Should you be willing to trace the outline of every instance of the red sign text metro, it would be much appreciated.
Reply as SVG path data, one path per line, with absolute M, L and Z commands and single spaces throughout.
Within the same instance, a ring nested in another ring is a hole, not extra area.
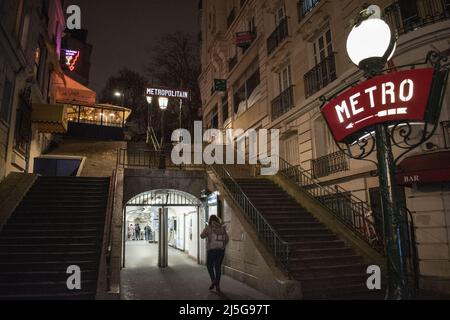
M 433 68 L 421 69 L 404 71 L 378 76 L 368 80 L 348 90 L 331 101 L 322 108 L 322 113 L 336 141 L 341 142 L 352 136 L 361 130 L 376 124 L 407 120 L 414 121 L 422 121 L 425 119 L 426 109 L 431 89 L 433 76 Z

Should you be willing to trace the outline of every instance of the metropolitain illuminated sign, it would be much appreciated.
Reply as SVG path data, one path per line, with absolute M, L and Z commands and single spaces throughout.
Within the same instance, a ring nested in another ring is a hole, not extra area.
M 190 99 L 190 91 L 178 89 L 165 88 L 155 87 L 150 87 L 146 89 L 146 96 L 161 97 L 174 98 L 188 100 Z
M 352 88 L 335 98 L 324 106 L 321 111 L 336 141 L 343 142 L 349 138 L 353 138 L 359 131 L 378 124 L 400 121 L 424 121 L 433 79 L 433 68 L 402 71 L 374 77 Z
M 74 71 L 76 67 L 76 65 L 80 57 L 80 51 L 66 49 L 65 52 L 65 63 L 68 68 L 70 71 Z

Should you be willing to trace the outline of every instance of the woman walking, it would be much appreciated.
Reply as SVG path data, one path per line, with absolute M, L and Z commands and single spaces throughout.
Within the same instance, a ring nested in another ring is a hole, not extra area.
M 207 268 L 212 282 L 210 288 L 211 291 L 215 287 L 218 293 L 220 291 L 221 269 L 225 254 L 225 248 L 229 241 L 229 238 L 225 228 L 219 217 L 212 215 L 209 219 L 208 225 L 205 228 L 201 234 L 201 239 L 206 239 L 207 253 Z

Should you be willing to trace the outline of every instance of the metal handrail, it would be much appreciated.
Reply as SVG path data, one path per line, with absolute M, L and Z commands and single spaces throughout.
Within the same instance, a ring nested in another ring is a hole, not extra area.
M 360 238 L 381 254 L 384 254 L 385 243 L 382 231 L 377 230 L 377 225 L 382 227 L 382 215 L 376 212 L 364 201 L 355 196 L 350 192 L 339 186 L 332 187 L 328 186 L 324 186 L 308 172 L 299 166 L 293 166 L 285 160 L 280 157 L 280 173 L 293 182 L 300 188 L 329 209 L 332 214 L 348 227 Z M 326 200 L 336 200 L 336 195 L 347 201 L 340 203 Z M 366 215 L 371 214 L 373 221 Z M 349 211 L 350 215 L 345 215 Z
M 217 176 L 221 179 L 222 183 L 256 229 L 260 237 L 270 249 L 282 265 L 287 268 L 289 264 L 289 258 L 290 248 L 289 243 L 282 239 L 281 237 L 272 227 L 266 219 L 255 206 L 245 193 L 240 186 L 225 167 L 224 165 L 212 165 L 211 168 Z
M 108 200 L 107 204 L 105 221 L 103 233 L 102 249 L 101 254 L 98 270 L 97 293 L 105 293 L 110 291 L 111 269 L 111 261 L 112 239 L 112 220 L 114 209 L 115 196 L 117 184 L 117 170 L 114 170 L 111 177 L 108 192 Z

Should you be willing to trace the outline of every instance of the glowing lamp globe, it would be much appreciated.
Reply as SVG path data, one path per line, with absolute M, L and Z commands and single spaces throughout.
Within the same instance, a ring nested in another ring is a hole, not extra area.
M 168 98 L 160 97 L 159 100 L 159 105 L 161 110 L 163 110 L 167 109 L 169 99 Z
M 367 72 L 374 71 L 381 71 L 386 63 L 388 61 L 393 57 L 396 46 L 395 41 L 391 29 L 387 23 L 381 19 L 381 9 L 377 6 L 371 6 L 362 13 L 372 13 L 369 17 L 353 27 L 347 39 L 347 52 L 352 62 L 360 68 Z

